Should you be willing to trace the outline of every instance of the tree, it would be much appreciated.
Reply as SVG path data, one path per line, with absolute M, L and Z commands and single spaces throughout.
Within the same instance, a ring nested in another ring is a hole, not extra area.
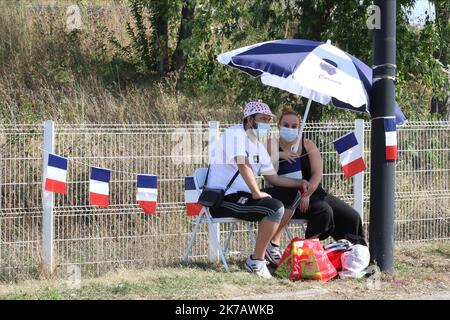
M 436 19 L 435 22 L 439 39 L 439 47 L 435 49 L 434 56 L 441 64 L 438 68 L 442 67 L 443 71 L 442 77 L 438 75 L 433 88 L 433 94 L 431 102 L 431 113 L 438 114 L 444 118 L 450 120 L 450 79 L 449 56 L 450 52 L 449 48 L 450 44 L 450 9 L 448 6 L 448 0 L 433 0 L 435 8 L 435 15 Z
M 132 17 L 132 21 L 127 22 L 127 31 L 131 39 L 131 43 L 125 46 L 119 43 L 114 37 L 110 37 L 110 40 L 137 65 L 142 67 L 138 68 L 142 74 L 156 77 L 156 79 L 161 79 L 167 76 L 168 72 L 173 71 L 180 71 L 184 68 L 187 58 L 182 46 L 184 40 L 188 39 L 192 33 L 191 22 L 195 5 L 195 0 L 184 0 L 181 13 L 179 13 L 180 1 L 156 0 L 130 0 L 130 8 Z M 169 23 L 177 24 L 178 19 L 181 19 L 180 27 L 177 40 L 173 42 L 169 28 Z M 173 51 L 169 44 L 174 42 L 178 43 L 176 49 Z
M 176 48 L 172 56 L 172 70 L 178 73 L 180 79 L 183 79 L 184 74 L 184 70 L 188 57 L 188 53 L 186 48 L 185 43 L 192 35 L 193 28 L 195 7 L 196 3 L 195 0 L 185 0 L 182 7 L 180 27 L 179 27 L 177 44 Z
M 165 77 L 169 69 L 169 39 L 168 22 L 170 14 L 170 8 L 168 0 L 155 0 L 157 1 L 148 0 L 143 2 L 147 4 L 150 14 L 150 21 L 153 29 L 151 42 L 154 48 L 153 52 L 155 56 L 157 70 L 160 77 Z

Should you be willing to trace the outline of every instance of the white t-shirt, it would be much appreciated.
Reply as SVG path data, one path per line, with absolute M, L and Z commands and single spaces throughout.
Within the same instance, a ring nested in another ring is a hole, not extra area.
M 259 175 L 269 175 L 276 174 L 269 155 L 263 144 L 256 140 L 254 141 L 250 140 L 245 131 L 243 125 L 234 125 L 224 131 L 211 151 L 210 166 L 210 170 L 208 178 L 207 186 L 211 188 L 218 188 L 225 189 L 238 169 L 235 157 L 240 156 L 247 157 L 255 177 Z M 240 173 L 225 194 L 237 193 L 238 191 L 251 192 Z

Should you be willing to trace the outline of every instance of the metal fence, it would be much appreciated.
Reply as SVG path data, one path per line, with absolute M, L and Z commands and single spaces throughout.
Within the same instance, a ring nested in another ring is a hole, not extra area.
M 98 274 L 116 267 L 135 267 L 180 262 L 189 239 L 194 219 L 184 214 L 184 177 L 192 174 L 194 169 L 207 164 L 208 125 L 203 123 L 186 124 L 102 125 L 55 125 L 55 153 L 69 158 L 67 195 L 56 195 L 54 201 L 54 230 L 53 241 L 56 270 L 64 271 L 69 265 L 79 265 L 84 273 Z M 42 270 L 42 183 L 43 127 L 38 125 L 3 125 L 0 129 L 0 279 L 8 280 L 25 275 L 39 274 Z M 450 122 L 410 122 L 398 130 L 399 158 L 396 168 L 396 231 L 395 240 L 399 242 L 450 239 L 450 198 L 449 177 L 450 169 Z M 355 129 L 355 123 L 307 123 L 305 135 L 315 141 L 322 154 L 324 165 L 323 185 L 329 191 L 353 205 L 353 179 L 345 180 L 331 141 Z M 137 173 L 157 174 L 158 178 L 158 213 L 154 216 L 144 216 L 135 200 L 136 187 L 135 182 Z M 111 205 L 106 209 L 89 206 L 89 170 L 91 166 L 111 168 L 112 172 L 110 187 Z M 370 162 L 370 123 L 366 123 L 364 133 L 365 162 L 369 168 L 364 175 L 364 224 L 366 228 L 369 220 Z M 207 227 L 203 226 L 194 245 L 192 257 L 205 260 L 208 253 L 208 240 Z M 247 237 L 246 227 L 236 233 L 229 249 L 251 248 L 251 241 Z M 229 125 L 222 124 L 221 129 Z

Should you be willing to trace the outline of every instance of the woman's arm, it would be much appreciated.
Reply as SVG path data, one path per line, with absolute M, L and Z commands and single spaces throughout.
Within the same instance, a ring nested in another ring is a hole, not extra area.
M 269 174 L 265 175 L 263 174 L 264 178 L 271 184 L 275 186 L 283 187 L 288 188 L 302 188 L 303 190 L 307 190 L 309 185 L 308 181 L 300 179 L 294 179 L 277 175 L 278 174 Z
M 311 170 L 311 177 L 309 181 L 309 188 L 306 195 L 311 195 L 315 191 L 319 185 L 322 179 L 323 171 L 323 165 L 322 158 L 318 149 L 314 143 L 308 139 L 304 139 L 305 149 L 308 154 Z

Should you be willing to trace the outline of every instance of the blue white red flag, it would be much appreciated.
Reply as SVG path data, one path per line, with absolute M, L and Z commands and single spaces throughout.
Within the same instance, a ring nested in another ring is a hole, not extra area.
M 61 157 L 57 155 L 49 153 L 48 158 L 47 171 L 45 183 L 45 190 L 48 191 L 60 194 L 66 194 L 67 170 L 68 166 L 68 162 L 67 158 Z
M 158 193 L 157 188 L 157 176 L 153 175 L 137 174 L 137 194 L 136 199 L 138 203 L 143 210 L 145 214 L 156 214 L 157 196 Z
M 109 185 L 111 174 L 111 170 L 102 168 L 95 168 L 95 167 L 91 169 L 90 183 L 89 187 L 90 193 L 90 204 L 105 207 L 109 207 Z
M 195 185 L 194 178 L 191 176 L 186 176 L 185 179 L 185 195 L 186 211 L 188 216 L 198 216 L 203 207 L 202 205 L 198 203 L 199 194 L 197 190 Z
M 365 164 L 363 160 L 363 155 L 361 146 L 358 142 L 355 133 L 351 132 L 334 141 L 333 142 L 335 148 L 339 154 L 341 164 L 343 168 L 344 173 L 344 177 L 347 179 L 366 169 Z
M 398 160 L 397 143 L 396 122 L 395 117 L 390 117 L 388 118 L 384 118 L 385 143 L 386 149 L 386 160 Z

